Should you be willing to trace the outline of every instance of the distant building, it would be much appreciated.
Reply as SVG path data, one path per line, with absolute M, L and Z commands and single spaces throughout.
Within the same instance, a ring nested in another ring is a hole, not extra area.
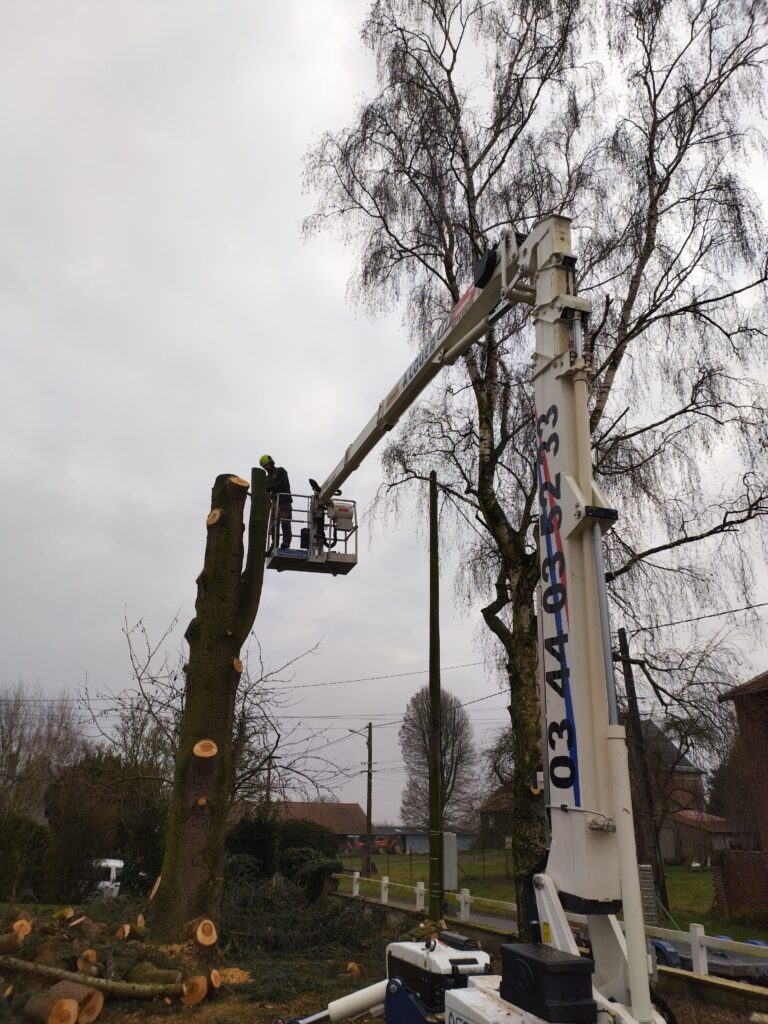
M 324 827 L 335 833 L 341 844 L 351 836 L 362 836 L 366 834 L 367 819 L 365 813 L 359 804 L 353 803 L 286 801 L 275 804 L 275 809 L 279 820 L 305 820 Z M 372 829 L 372 835 L 376 834 L 375 825 Z
M 727 819 L 705 812 L 691 809 L 674 812 L 671 816 L 675 829 L 681 859 L 689 863 L 704 866 L 710 865 L 712 854 L 740 846 L 744 840 L 744 834 L 733 827 Z
M 387 825 L 383 824 L 376 827 L 377 834 L 382 837 L 397 839 L 403 847 L 405 853 L 421 854 L 429 852 L 429 834 L 428 830 L 402 825 Z M 477 838 L 475 833 L 464 831 L 456 831 L 457 841 L 457 851 L 462 851 L 471 848 Z
M 758 849 L 726 850 L 718 857 L 713 873 L 717 907 L 721 914 L 732 917 L 762 915 L 768 912 L 768 765 L 764 754 L 768 737 L 768 671 L 723 694 L 718 700 L 733 702 L 737 716 L 738 730 L 734 755 L 735 768 L 740 784 L 732 799 L 747 810 L 747 818 L 754 830 L 754 839 Z

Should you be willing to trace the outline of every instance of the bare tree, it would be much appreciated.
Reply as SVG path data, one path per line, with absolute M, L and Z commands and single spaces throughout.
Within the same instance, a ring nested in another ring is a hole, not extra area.
M 379 1 L 370 8 L 362 37 L 377 59 L 380 93 L 362 105 L 353 126 L 323 138 L 308 157 L 308 181 L 323 191 L 308 231 L 335 224 L 359 249 L 362 259 L 352 289 L 372 306 L 403 294 L 408 324 L 420 340 L 459 298 L 473 261 L 503 226 L 526 227 L 539 215 L 569 210 L 581 227 L 581 286 L 593 299 L 596 315 L 588 345 L 595 377 L 592 416 L 597 474 L 624 516 L 608 547 L 609 581 L 622 617 L 640 627 L 664 607 L 695 609 L 733 589 L 747 595 L 755 577 L 747 548 L 756 535 L 745 530 L 766 512 L 766 400 L 753 369 L 763 340 L 759 313 L 745 304 L 762 297 L 766 278 L 759 207 L 742 178 L 746 154 L 759 139 L 751 129 L 765 65 L 764 6 L 732 0 L 612 0 L 599 8 L 615 31 L 608 41 L 610 95 L 601 101 L 590 91 L 595 77 L 577 66 L 579 5 Z M 388 497 L 439 467 L 445 523 L 451 511 L 464 545 L 463 595 L 486 595 L 482 614 L 489 631 L 501 644 L 510 691 L 516 819 L 513 854 L 518 888 L 544 842 L 539 802 L 532 800 L 528 784 L 539 758 L 535 672 L 536 503 L 526 317 L 519 313 L 466 357 L 410 415 L 383 455 Z M 641 658 L 665 666 L 655 681 L 673 699 L 694 697 L 691 650 L 660 652 L 647 633 Z M 718 456 L 728 458 L 726 483 L 712 485 L 705 467 Z
M 28 688 L 21 681 L 14 686 L 0 689 L 0 812 L 11 812 L 37 818 L 42 812 L 45 790 L 60 769 L 73 763 L 80 757 L 83 737 L 73 699 L 62 693 L 55 697 Z
M 763 213 L 742 172 L 760 139 L 750 122 L 758 118 L 768 50 L 766 6 L 737 0 L 668 0 L 639 4 L 609 0 L 609 24 L 617 29 L 612 41 L 626 85 L 624 107 L 605 146 L 606 167 L 617 186 L 611 202 L 599 208 L 585 192 L 575 202 L 590 235 L 583 234 L 582 289 L 591 292 L 598 315 L 591 341 L 595 381 L 591 416 L 597 474 L 622 509 L 621 528 L 611 534 L 608 577 L 625 621 L 645 626 L 665 606 L 678 612 L 724 601 L 734 594 L 748 599 L 755 577 L 754 547 L 763 532 L 752 528 L 768 511 L 766 472 L 766 392 L 758 380 L 765 342 L 764 306 L 767 271 Z M 720 473 L 709 470 L 720 459 Z
M 572 150 L 572 177 L 558 181 L 547 168 L 552 145 L 571 138 L 581 114 L 572 82 L 579 0 L 505 2 L 380 0 L 372 5 L 361 34 L 377 61 L 380 92 L 361 106 L 353 126 L 323 137 L 308 157 L 307 178 L 320 192 L 317 213 L 307 221 L 308 232 L 331 224 L 356 243 L 362 256 L 352 290 L 373 308 L 403 296 L 410 333 L 421 341 L 460 298 L 475 260 L 491 244 L 500 228 L 539 215 L 544 205 L 562 207 L 592 156 Z M 438 464 L 443 496 L 477 532 L 477 545 L 466 553 L 467 579 L 480 585 L 485 623 L 502 645 L 515 745 L 517 826 L 513 853 L 518 887 L 539 856 L 545 837 L 541 804 L 532 800 L 527 781 L 539 763 L 536 673 L 536 628 L 532 597 L 539 571 L 531 534 L 535 481 L 527 446 L 532 450 L 527 363 L 507 341 L 519 320 L 473 349 L 444 384 L 435 404 L 415 411 L 383 456 L 391 487 L 413 480 L 424 481 Z
M 476 755 L 469 716 L 456 696 L 443 689 L 441 696 L 441 798 L 444 828 L 466 827 L 476 812 L 477 799 Z M 421 828 L 429 828 L 429 740 L 430 734 L 429 687 L 422 687 L 408 702 L 399 734 L 399 739 L 403 760 L 408 777 L 401 798 L 401 818 L 407 824 Z
M 481 751 L 480 758 L 484 768 L 484 775 L 489 779 L 491 790 L 501 787 L 509 787 L 514 779 L 514 738 L 510 729 L 506 728 L 499 731 L 494 737 L 490 745 Z
M 346 774 L 344 768 L 311 749 L 320 736 L 281 717 L 297 703 L 290 686 L 293 668 L 305 657 L 317 650 L 318 644 L 276 667 L 267 667 L 259 640 L 251 633 L 242 658 L 243 670 L 236 696 L 232 741 L 235 767 L 232 785 L 227 798 L 230 806 L 240 800 L 255 804 L 272 802 L 290 792 L 311 792 L 317 799 L 331 795 L 328 788 Z M 91 692 L 86 685 L 80 698 L 101 745 L 111 750 L 136 772 L 158 777 L 168 789 L 172 783 L 186 693 L 183 656 L 168 652 L 177 623 L 175 618 L 157 640 L 151 639 L 142 619 L 130 625 L 126 619 L 122 630 L 126 638 L 134 683 L 119 693 Z

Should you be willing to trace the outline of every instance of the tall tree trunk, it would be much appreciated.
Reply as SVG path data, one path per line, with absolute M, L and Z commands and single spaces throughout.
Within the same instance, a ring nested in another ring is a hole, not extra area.
M 534 867 L 540 862 L 547 846 L 546 823 L 543 798 L 532 790 L 542 761 L 538 675 L 538 634 L 533 602 L 537 576 L 536 570 L 521 573 L 522 579 L 512 597 L 514 642 L 511 650 L 507 650 L 510 687 L 510 718 L 513 737 L 513 791 L 514 823 L 512 849 L 519 935 L 527 940 L 533 939 L 528 904 L 524 895 L 524 888 Z
M 233 735 L 236 695 L 243 667 L 239 655 L 255 619 L 262 587 L 268 508 L 263 470 L 252 469 L 247 562 L 243 571 L 244 510 L 249 482 L 229 473 L 218 476 L 213 486 L 203 570 L 197 580 L 196 613 L 184 634 L 189 644 L 184 712 L 181 719 L 178 756 L 166 830 L 161 882 L 155 901 L 155 929 L 158 936 L 170 939 L 182 936 L 187 923 L 202 917 L 217 921 L 223 881 L 222 876 L 226 822 L 234 775 Z

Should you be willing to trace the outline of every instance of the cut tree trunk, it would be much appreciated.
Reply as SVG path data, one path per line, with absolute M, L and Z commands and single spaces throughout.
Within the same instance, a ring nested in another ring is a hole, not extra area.
M 60 998 L 50 993 L 38 993 L 31 996 L 27 1001 L 22 1011 L 22 1015 L 27 1019 L 43 1024 L 76 1024 L 78 1009 L 78 1004 L 76 1000 L 71 998 Z
M 208 981 L 206 977 L 202 975 L 188 977 L 184 983 L 185 991 L 179 1001 L 184 1005 L 189 1006 L 193 1006 L 198 1004 L 204 1000 L 208 991 Z
M 101 1013 L 104 1002 L 104 996 L 101 992 L 78 983 L 66 981 L 59 981 L 49 991 L 58 998 L 70 998 L 76 1000 L 78 1005 L 77 1024 L 91 1024 Z
M 226 819 L 234 778 L 233 727 L 237 693 L 242 666 L 239 656 L 256 617 L 262 588 L 268 511 L 264 473 L 257 467 L 252 471 L 247 560 L 244 569 L 243 516 L 249 483 L 229 473 L 217 477 L 212 491 L 211 512 L 207 521 L 207 541 L 203 569 L 197 581 L 198 590 L 194 616 L 185 633 L 189 646 L 184 713 L 181 720 L 177 763 L 165 834 L 166 838 L 160 885 L 153 903 L 153 936 L 166 940 L 182 939 L 187 921 L 201 917 L 217 922 L 221 895 Z

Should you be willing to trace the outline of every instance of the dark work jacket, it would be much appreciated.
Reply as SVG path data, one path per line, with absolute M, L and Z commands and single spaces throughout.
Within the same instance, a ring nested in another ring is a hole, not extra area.
M 287 505 L 293 503 L 290 494 L 291 489 L 287 471 L 282 467 L 276 467 L 272 473 L 267 473 L 266 491 L 272 497 L 281 495 L 279 500 L 281 505 Z

